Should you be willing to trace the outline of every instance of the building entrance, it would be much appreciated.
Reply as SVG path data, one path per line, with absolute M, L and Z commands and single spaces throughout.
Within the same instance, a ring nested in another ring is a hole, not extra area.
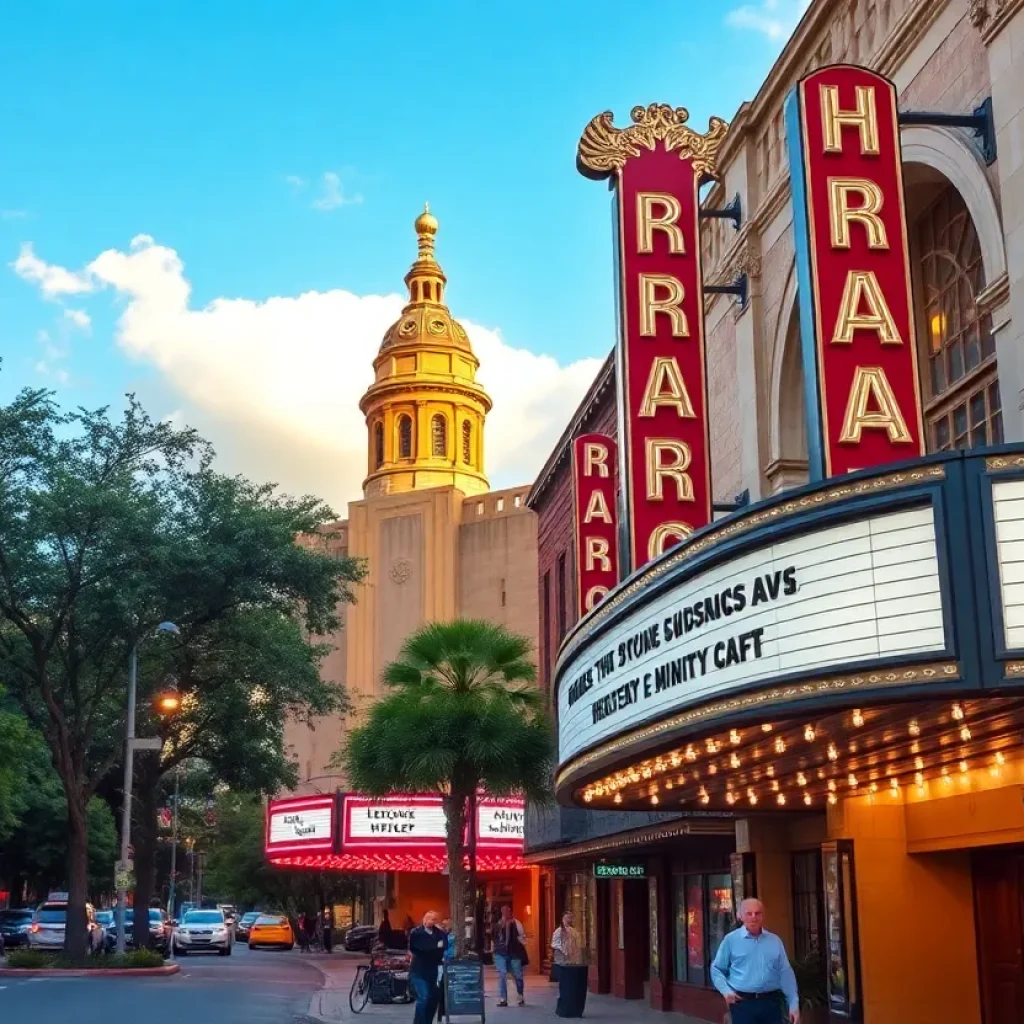
M 1024 847 L 978 850 L 972 858 L 975 907 L 983 1017 L 985 1024 L 999 1024 L 1004 1021 L 1024 1021 Z

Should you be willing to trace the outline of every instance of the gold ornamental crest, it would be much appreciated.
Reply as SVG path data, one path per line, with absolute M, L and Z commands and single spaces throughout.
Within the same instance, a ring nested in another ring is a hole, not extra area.
M 606 111 L 594 117 L 585 128 L 578 146 L 577 167 L 586 177 L 603 178 L 622 168 L 628 158 L 639 156 L 642 149 L 654 150 L 657 141 L 662 141 L 669 152 L 678 151 L 681 160 L 692 159 L 695 172 L 715 176 L 717 151 L 728 133 L 728 123 L 719 117 L 710 116 L 708 132 L 703 135 L 687 125 L 689 111 L 683 107 L 672 107 L 667 104 L 651 104 L 646 107 L 636 105 L 631 112 L 632 125 L 623 129 L 613 127 L 613 112 Z

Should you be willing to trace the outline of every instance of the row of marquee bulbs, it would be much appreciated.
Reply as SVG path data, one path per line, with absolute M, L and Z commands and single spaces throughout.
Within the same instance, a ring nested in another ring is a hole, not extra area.
M 585 803 L 613 794 L 613 802 L 620 805 L 623 801 L 620 790 L 681 766 L 684 762 L 695 763 L 699 756 L 692 742 L 682 754 L 676 752 L 619 772 L 600 783 L 587 787 L 582 794 Z M 959 732 L 960 740 L 967 743 L 972 737 L 961 703 L 953 702 L 950 711 L 952 719 L 961 723 Z M 768 765 L 765 769 L 778 805 L 785 806 L 788 800 L 774 776 L 774 766 Z M 924 791 L 924 760 L 918 756 L 915 760 L 915 784 L 920 792 Z M 715 755 L 722 751 L 722 742 L 709 737 L 704 743 L 707 755 Z M 816 726 L 808 722 L 803 731 L 805 742 L 814 742 L 818 735 Z M 916 739 L 921 731 L 917 718 L 912 718 L 907 725 L 908 736 Z M 828 781 L 828 803 L 834 805 L 837 801 L 837 784 L 833 779 Z M 859 728 L 865 724 L 862 709 L 853 709 L 851 719 L 853 726 Z M 782 736 L 775 736 L 773 750 L 778 754 L 784 753 L 788 747 Z M 835 743 L 830 741 L 827 750 L 827 757 L 833 763 L 841 756 Z M 759 798 L 755 787 L 747 787 L 745 795 L 750 805 L 757 805 Z M 1001 751 L 995 754 L 992 772 L 997 775 L 1006 758 Z M 740 746 L 743 734 L 735 728 L 730 731 L 729 741 L 732 746 Z M 701 784 L 698 794 L 701 803 L 707 806 L 711 798 L 705 786 Z M 807 772 L 799 771 L 795 775 L 796 784 L 802 788 L 808 784 Z M 731 807 L 739 798 L 734 790 L 728 787 L 724 797 Z M 743 764 L 734 750 L 729 757 L 730 768 L 739 768 Z M 846 779 L 849 789 L 858 789 L 859 783 L 855 773 L 850 773 Z M 895 796 L 900 790 L 899 779 L 891 778 L 888 783 L 891 794 Z M 966 777 L 970 767 L 966 758 L 959 761 L 960 777 Z M 649 800 L 653 807 L 660 803 L 656 784 Z M 940 775 L 945 784 L 953 783 L 947 768 L 943 767 Z M 801 799 L 807 807 L 813 804 L 813 796 L 805 791 Z M 771 733 L 774 727 L 770 722 L 760 726 L 762 733 Z M 878 782 L 871 782 L 867 790 L 873 794 L 878 791 Z M 707 766 L 708 774 L 717 774 L 717 766 L 712 763 Z M 816 773 L 818 779 L 823 780 L 826 774 L 819 768 Z M 673 782 L 669 780 L 664 784 L 667 790 L 673 789 Z M 916 743 L 910 751 L 916 753 Z

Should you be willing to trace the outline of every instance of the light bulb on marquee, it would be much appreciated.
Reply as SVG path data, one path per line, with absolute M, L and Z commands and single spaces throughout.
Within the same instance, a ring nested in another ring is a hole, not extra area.
M 864 722 L 864 716 L 860 708 L 852 710 L 852 723 L 854 727 L 859 728 L 863 726 Z
M 908 724 L 908 732 L 910 736 L 915 737 L 920 736 L 920 727 L 917 719 L 911 719 Z
M 959 702 L 954 702 L 951 709 L 951 712 L 953 719 L 958 721 L 963 720 L 964 716 L 963 708 Z
M 810 724 L 807 724 L 804 729 L 804 737 L 807 742 L 813 742 L 816 736 L 816 731 L 814 725 Z
M 737 745 L 741 743 L 741 736 L 740 732 L 736 729 L 732 729 L 730 732 L 730 741 L 733 745 Z

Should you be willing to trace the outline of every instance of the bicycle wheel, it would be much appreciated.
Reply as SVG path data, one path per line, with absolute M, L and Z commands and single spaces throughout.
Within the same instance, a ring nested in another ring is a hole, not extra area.
M 349 996 L 350 1007 L 353 1013 L 360 1013 L 369 1001 L 371 976 L 369 967 L 361 964 L 357 969 L 357 973 L 353 981 Z

